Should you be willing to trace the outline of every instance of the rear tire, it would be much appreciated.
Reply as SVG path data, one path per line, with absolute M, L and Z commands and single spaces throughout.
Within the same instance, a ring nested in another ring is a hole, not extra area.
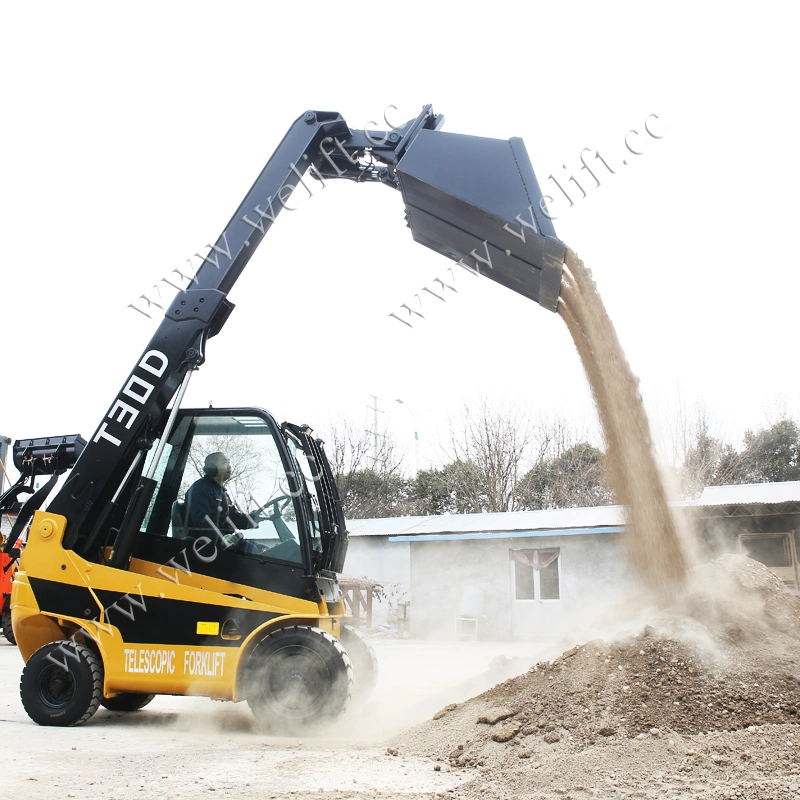
M 16 641 L 13 630 L 12 623 L 10 605 L 10 599 L 7 595 L 4 600 L 4 604 L 2 614 L 2 631 L 4 636 L 11 645 L 16 645 Z
M 24 667 L 20 683 L 20 693 L 23 706 L 32 720 L 41 725 L 52 726 L 70 726 L 82 724 L 93 716 L 99 706 L 102 697 L 103 677 L 103 663 L 92 650 L 71 640 L 63 640 L 47 644 L 35 652 Z
M 101 705 L 108 710 L 122 712 L 132 712 L 140 710 L 151 702 L 155 696 L 154 694 L 128 692 L 126 693 L 121 693 L 113 697 L 107 698 L 103 697 L 100 701 Z
M 363 705 L 373 693 L 378 679 L 378 662 L 377 657 L 372 647 L 359 631 L 349 625 L 342 624 L 340 640 L 347 652 L 353 665 L 354 683 L 353 701 L 355 705 Z
M 346 710 L 352 698 L 353 686 L 353 672 L 350 659 L 342 645 L 330 634 L 318 628 L 309 626 L 292 626 L 275 631 L 258 643 L 249 657 L 244 676 L 244 694 L 251 709 L 258 720 L 271 732 L 290 734 L 301 732 L 316 724 L 336 718 Z

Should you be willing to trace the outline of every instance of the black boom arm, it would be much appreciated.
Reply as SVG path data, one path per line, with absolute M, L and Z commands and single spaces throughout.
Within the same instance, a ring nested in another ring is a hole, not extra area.
M 233 309 L 228 293 L 295 188 L 309 174 L 318 181 L 336 178 L 383 183 L 401 191 L 414 239 L 555 311 L 565 246 L 557 240 L 521 139 L 497 140 L 439 132 L 443 119 L 426 106 L 417 118 L 390 132 L 369 132 L 349 128 L 339 113 L 308 111 L 295 121 L 209 252 L 186 290 L 178 292 L 156 331 L 76 463 L 68 480 L 50 504 L 50 510 L 68 519 L 64 545 L 89 556 L 124 495 L 131 499 L 117 533 L 111 565 L 124 566 L 156 482 L 142 478 L 132 495 L 127 483 L 158 432 L 169 404 L 192 371 L 204 362 L 206 340 L 219 332 Z

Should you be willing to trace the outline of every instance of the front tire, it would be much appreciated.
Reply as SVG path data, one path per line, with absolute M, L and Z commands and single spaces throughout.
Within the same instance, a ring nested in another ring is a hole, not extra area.
M 275 631 L 258 643 L 249 657 L 244 675 L 245 697 L 256 718 L 270 731 L 286 734 L 299 733 L 318 723 L 336 718 L 346 710 L 352 698 L 353 686 L 353 671 L 350 659 L 342 645 L 330 634 L 318 628 L 309 626 L 292 626 Z
M 12 623 L 10 605 L 10 598 L 6 595 L 2 615 L 2 631 L 4 636 L 10 644 L 15 645 L 16 641 L 13 630 Z
M 353 700 L 355 705 L 361 706 L 367 701 L 374 691 L 378 677 L 378 660 L 373 648 L 360 632 L 348 624 L 342 624 L 340 639 L 352 662 L 354 675 L 354 685 Z
M 101 705 L 108 710 L 122 712 L 132 712 L 140 710 L 147 705 L 154 699 L 155 695 L 144 693 L 126 692 L 107 698 L 103 697 L 100 701 Z
M 92 650 L 71 640 L 62 640 L 44 645 L 32 655 L 23 669 L 20 685 L 20 693 L 23 706 L 32 720 L 41 725 L 50 726 L 72 726 L 84 723 L 95 714 L 102 698 L 103 670 L 102 662 Z

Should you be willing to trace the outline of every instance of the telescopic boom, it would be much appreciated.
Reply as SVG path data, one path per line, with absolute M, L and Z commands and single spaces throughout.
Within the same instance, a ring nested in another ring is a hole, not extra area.
M 157 329 L 74 466 L 68 479 L 48 507 L 68 520 L 63 546 L 90 557 L 98 538 L 105 540 L 107 523 L 123 497 L 127 499 L 125 518 L 117 530 L 110 566 L 125 567 L 156 483 L 152 476 L 142 476 L 132 495 L 127 483 L 156 437 L 167 440 L 169 424 L 163 421 L 170 402 L 204 360 L 207 338 L 218 334 L 234 307 L 226 297 L 293 191 L 303 180 L 340 178 L 384 184 L 401 191 L 413 239 L 555 312 L 559 291 L 565 247 L 557 238 L 522 139 L 501 140 L 440 132 L 443 118 L 426 105 L 418 117 L 393 131 L 369 132 L 349 128 L 338 112 L 307 111 L 295 121 L 210 250 L 186 291 L 179 291 Z M 23 510 L 29 518 L 45 499 L 34 495 Z

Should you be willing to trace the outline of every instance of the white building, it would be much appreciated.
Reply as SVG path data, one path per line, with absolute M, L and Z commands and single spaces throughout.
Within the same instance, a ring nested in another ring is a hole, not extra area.
M 551 637 L 574 616 L 598 605 L 620 602 L 632 589 L 624 544 L 625 527 L 622 506 L 503 513 L 351 520 L 348 525 L 351 535 L 346 569 L 349 576 L 368 577 L 389 589 L 389 600 L 376 603 L 373 624 L 386 623 L 391 606 L 402 600 L 410 601 L 410 633 L 415 638 L 448 637 L 475 632 L 483 638 L 509 639 Z M 710 559 L 726 553 L 745 553 L 767 565 L 791 588 L 798 591 L 800 538 L 800 482 L 708 487 L 698 500 L 675 504 L 693 518 L 703 554 Z

